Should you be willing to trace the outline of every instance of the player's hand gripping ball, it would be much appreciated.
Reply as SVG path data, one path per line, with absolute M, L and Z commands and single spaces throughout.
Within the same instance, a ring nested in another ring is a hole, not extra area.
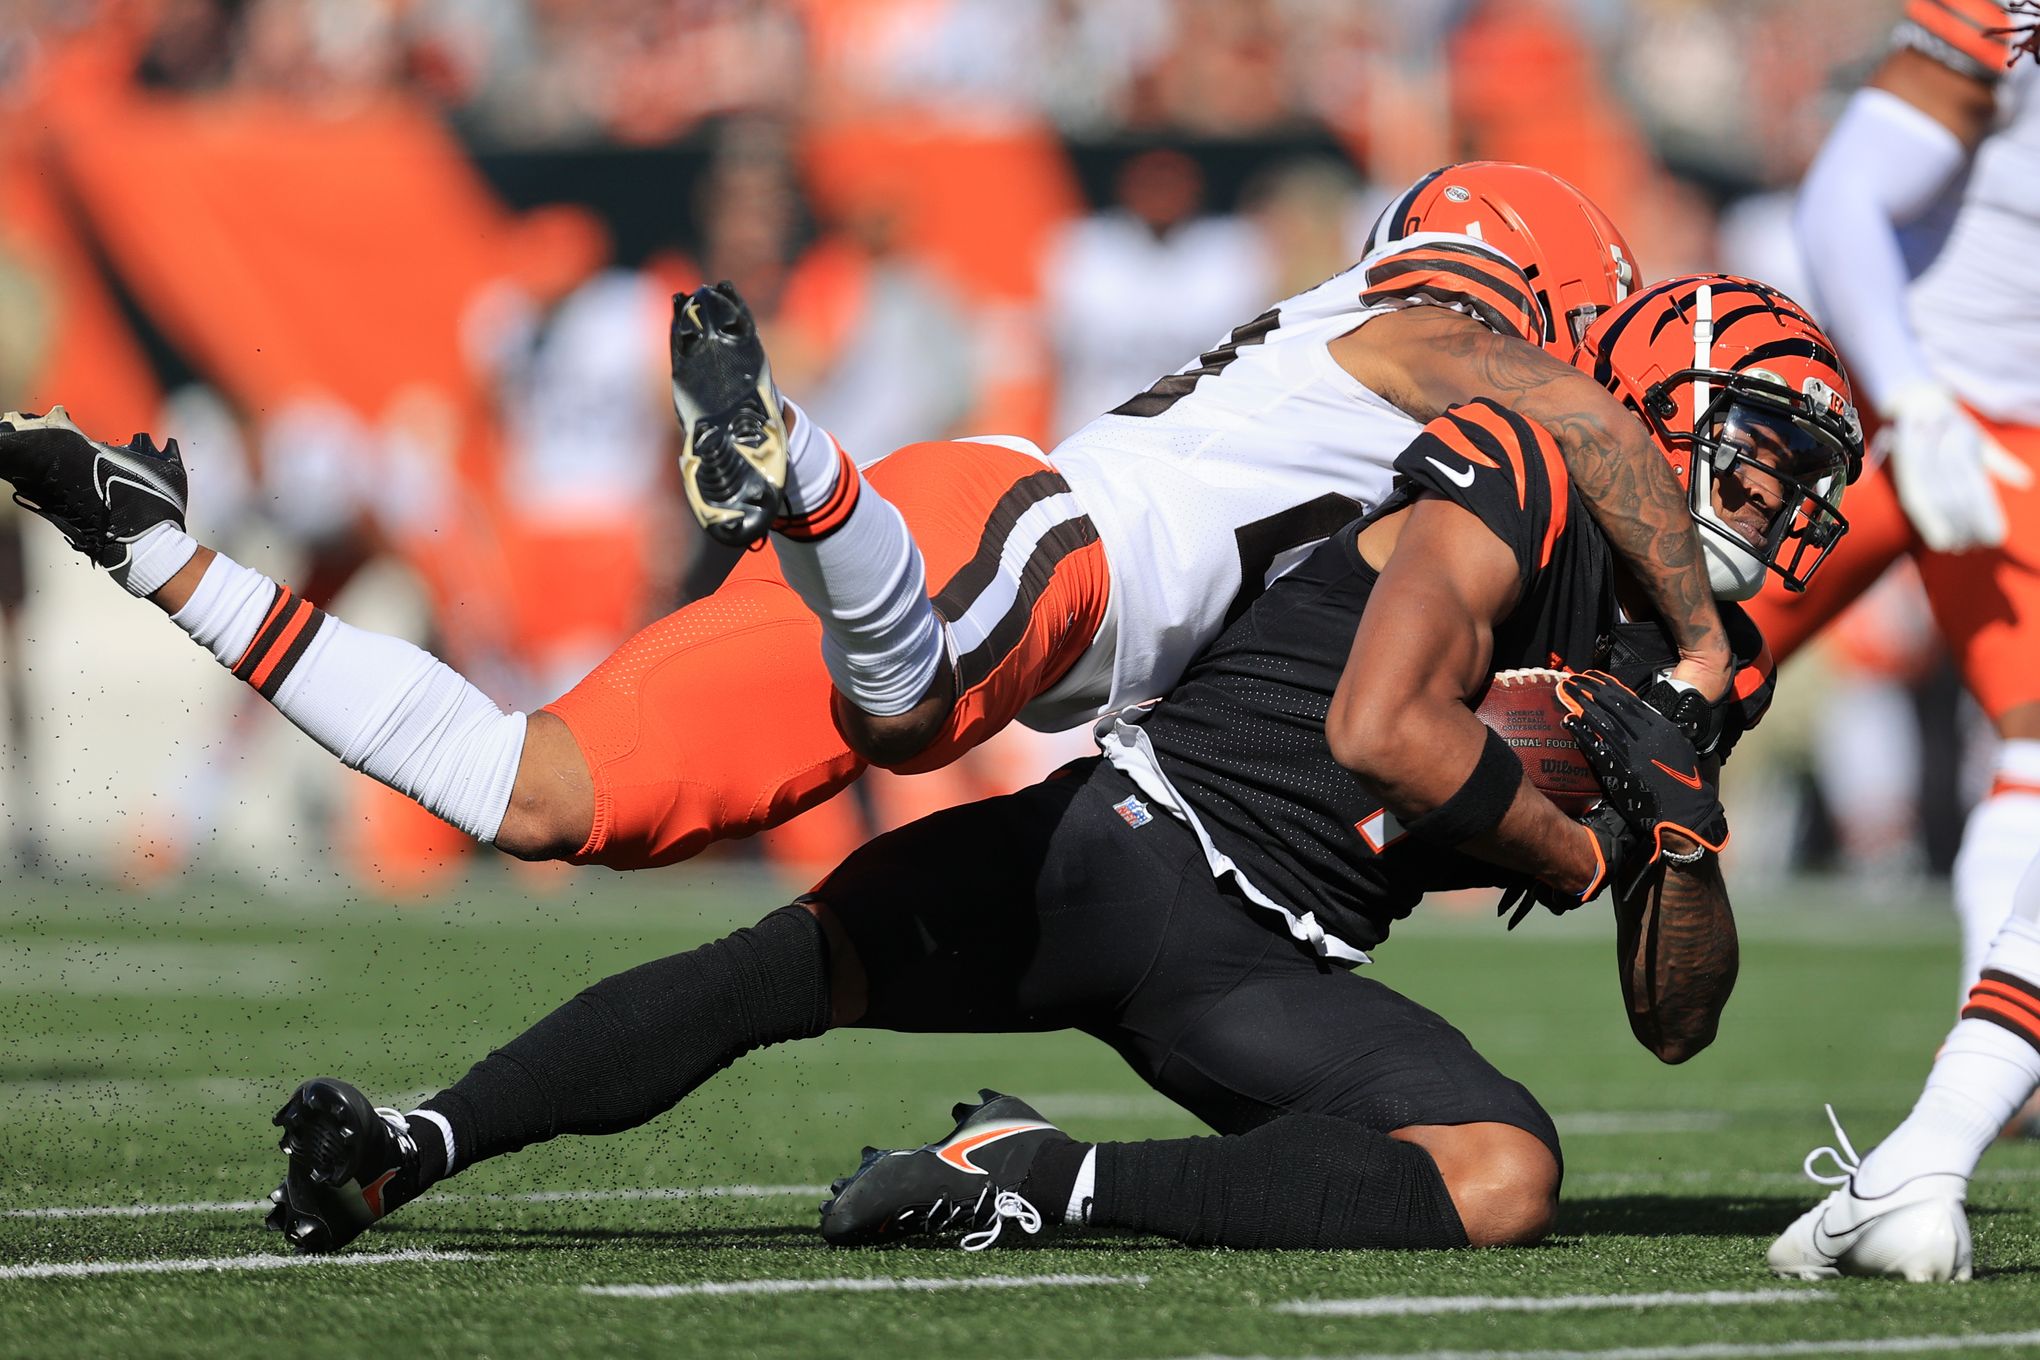
M 1609 804 L 1650 848 L 1653 861 L 1664 853 L 1663 834 L 1668 829 L 1718 853 L 1729 836 L 1726 818 L 1718 798 L 1713 763 L 1703 764 L 1688 734 L 1611 675 L 1597 670 L 1563 676 L 1556 694 L 1569 712 L 1563 724 L 1577 740 Z

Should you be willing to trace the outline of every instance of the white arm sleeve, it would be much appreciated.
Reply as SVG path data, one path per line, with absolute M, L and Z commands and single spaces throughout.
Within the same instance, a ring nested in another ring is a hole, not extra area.
M 1813 303 L 1842 350 L 1870 404 L 1880 407 L 1907 383 L 1931 377 L 1931 369 L 1912 328 L 1905 305 L 1909 276 L 1896 231 L 1921 216 L 1948 190 L 1966 166 L 1970 155 L 1953 132 L 1912 104 L 1887 91 L 1868 87 L 1854 94 L 1805 177 L 1797 203 L 1796 228 L 1815 292 Z

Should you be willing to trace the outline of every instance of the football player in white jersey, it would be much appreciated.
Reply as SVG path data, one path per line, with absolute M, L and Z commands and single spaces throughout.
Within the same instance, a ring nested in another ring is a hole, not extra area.
M 1972 1259 L 1963 1198 L 1978 1158 L 2040 1081 L 2040 881 L 2032 864 L 2040 839 L 2040 460 L 2040 6 L 2028 0 L 1910 0 L 1888 56 L 1848 106 L 1807 177 L 1798 218 L 1818 301 L 1870 407 L 1882 415 L 1888 463 L 1851 491 L 1848 539 L 1817 586 L 1801 597 L 1761 597 L 1749 608 L 1781 661 L 1847 605 L 1902 552 L 1914 554 L 1937 619 L 1969 686 L 2002 737 L 1993 789 L 1970 817 L 1956 869 L 1956 903 L 1962 923 L 1965 1003 L 1910 1117 L 1858 1164 L 1837 1121 L 1841 1175 L 1815 1176 L 1839 1187 L 1773 1243 L 1769 1262 L 1781 1275 L 1890 1274 L 1923 1281 L 1969 1277 Z
M 1428 175 L 1390 207 L 1362 264 L 1242 325 L 1215 348 L 1044 456 L 1023 440 L 993 438 L 907 446 L 863 470 L 774 390 L 747 313 L 729 290 L 676 299 L 674 400 L 688 433 L 682 479 L 709 532 L 734 543 L 771 536 L 776 552 L 747 554 L 723 588 L 634 636 L 569 694 L 535 715 L 505 714 L 455 671 L 408 644 L 356 630 L 183 534 L 183 473 L 173 451 L 92 443 L 61 415 L 9 418 L 0 429 L 0 474 L 136 594 L 147 596 L 321 744 L 484 841 L 517 855 L 637 868 L 677 861 L 713 841 L 773 826 L 845 788 L 872 757 L 906 771 L 940 766 L 1016 717 L 1063 727 L 1167 689 L 1196 650 L 1307 547 L 1381 499 L 1394 453 L 1445 406 L 1486 397 L 1543 423 L 1560 442 L 1573 479 L 1672 627 L 1682 657 L 1674 675 L 1711 700 L 1726 691 L 1731 657 L 1681 492 L 1639 420 L 1562 359 L 1594 316 L 1628 293 L 1635 264 L 1609 220 L 1562 180 L 1531 168 L 1484 162 Z
M 1629 289 L 1635 264 L 1611 223 L 1561 180 L 1523 167 L 1477 162 L 1427 176 L 1387 209 L 1361 263 L 1241 324 L 1197 359 L 1069 436 L 996 512 L 970 560 L 931 602 L 921 555 L 935 545 L 864 485 L 841 449 L 779 398 L 747 310 L 728 286 L 696 292 L 675 315 L 674 395 L 686 435 L 682 477 L 703 526 L 735 543 L 771 537 L 787 580 L 821 619 L 838 725 L 861 756 L 907 772 L 946 762 L 989 721 L 1063 727 L 1165 693 L 1192 657 L 1270 582 L 1348 515 L 1372 508 L 1387 491 L 1393 452 L 1422 423 L 1454 403 L 1484 395 L 1547 423 L 1610 495 L 1609 457 L 1640 471 L 1648 448 L 1639 425 L 1538 346 L 1565 347 Z M 1057 659 L 1051 666 L 1016 658 L 1016 643 Z M 1527 269 L 1504 251 L 1543 252 Z M 1690 551 L 1683 527 L 1663 546 Z

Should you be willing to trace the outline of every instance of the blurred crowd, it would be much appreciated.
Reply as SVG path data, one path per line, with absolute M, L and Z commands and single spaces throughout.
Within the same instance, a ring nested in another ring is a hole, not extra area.
M 863 460 L 912 441 L 993 429 L 1052 441 L 1182 363 L 1244 317 L 1347 266 L 1384 196 L 1437 163 L 1476 156 L 1533 161 L 1576 180 L 1622 221 L 1650 274 L 1723 266 L 1800 290 L 1789 195 L 1837 106 L 1878 55 L 1897 0 L 373 0 L 0 0 L 0 404 L 64 402 L 89 430 L 178 433 L 193 466 L 195 524 L 305 589 L 428 641 L 509 705 L 545 703 L 642 622 L 711 586 L 727 566 L 676 513 L 663 371 L 666 298 L 703 280 L 734 279 L 764 319 L 779 381 Z M 1853 696 L 1788 715 L 1745 792 L 1764 810 L 1748 859 L 1779 870 L 1820 859 L 1889 883 L 1944 866 L 1963 791 L 1963 719 L 1915 597 L 1901 579 L 1824 659 Z M 276 724 L 240 694 L 203 709 L 216 731 L 135 780 L 179 790 L 145 816 L 53 817 L 29 764 L 78 760 L 74 724 L 23 665 L 49 534 L 0 518 L 0 674 L 8 683 L 6 822 L 23 859 L 62 841 L 173 866 L 227 840 L 246 748 Z M 454 871 L 459 837 L 358 777 L 301 762 L 276 798 L 385 888 Z M 1020 735 L 943 777 L 882 781 L 765 839 L 793 873 L 828 860 L 870 829 L 1021 781 L 1083 742 Z

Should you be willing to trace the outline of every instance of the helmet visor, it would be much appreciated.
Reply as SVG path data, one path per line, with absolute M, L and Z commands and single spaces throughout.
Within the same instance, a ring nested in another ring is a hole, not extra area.
M 1734 381 L 1713 400 L 1695 432 L 1696 465 L 1704 465 L 1711 475 L 1693 478 L 1694 511 L 1704 528 L 1726 537 L 1784 578 L 1788 589 L 1803 591 L 1815 568 L 1848 529 L 1838 507 L 1852 465 L 1847 443 L 1822 423 L 1810 419 L 1787 389 Z

